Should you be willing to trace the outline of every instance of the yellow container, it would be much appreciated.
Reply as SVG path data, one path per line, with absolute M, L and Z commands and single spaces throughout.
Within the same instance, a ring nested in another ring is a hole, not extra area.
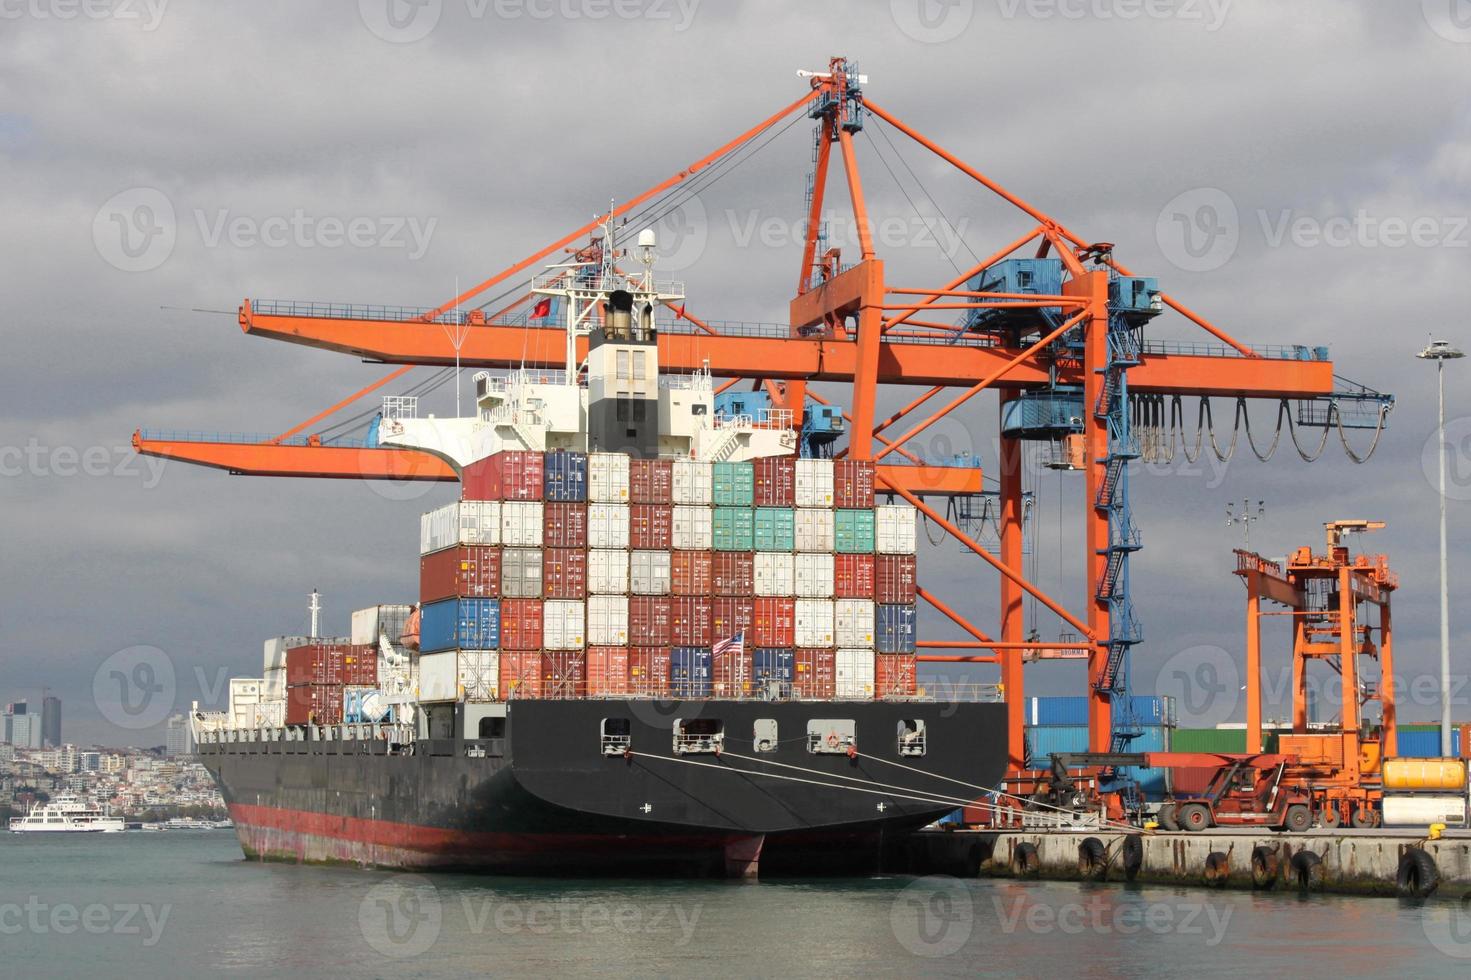
M 1395 758 L 1384 760 L 1382 773 L 1383 785 L 1386 790 L 1400 791 L 1407 790 L 1463 791 L 1467 784 L 1466 763 L 1458 759 L 1412 758 Z

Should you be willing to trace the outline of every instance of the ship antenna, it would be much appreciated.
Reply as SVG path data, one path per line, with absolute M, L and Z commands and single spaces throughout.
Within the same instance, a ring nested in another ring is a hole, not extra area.
M 319 638 L 320 634 L 319 628 L 321 605 L 320 601 L 321 596 L 318 590 L 314 588 L 310 596 L 309 610 L 310 614 L 310 638 L 314 640 Z

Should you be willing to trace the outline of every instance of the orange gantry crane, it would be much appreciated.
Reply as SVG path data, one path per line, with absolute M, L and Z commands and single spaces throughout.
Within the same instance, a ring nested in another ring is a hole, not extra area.
M 921 653 L 928 662 L 996 663 L 1008 705 L 1011 768 L 1025 769 L 1023 662 L 1075 655 L 1088 661 L 1091 748 L 1116 751 L 1132 737 L 1128 722 L 1113 716 L 1127 691 L 1128 654 L 1139 635 L 1128 602 L 1128 556 L 1140 543 L 1128 509 L 1127 465 L 1140 455 L 1131 427 L 1164 404 L 1182 418 L 1181 397 L 1218 398 L 1298 403 L 1298 424 L 1344 429 L 1350 402 L 1376 405 L 1376 440 L 1389 399 L 1366 389 L 1342 390 L 1324 348 L 1249 347 L 1118 262 L 1110 245 L 1087 239 L 1009 191 L 865 96 L 855 64 L 835 57 L 823 72 L 803 72 L 810 89 L 801 97 L 666 179 L 436 307 L 400 308 L 246 300 L 239 310 L 243 332 L 402 366 L 370 386 L 274 438 L 224 437 L 193 433 L 134 433 L 137 451 L 245 474 L 373 479 L 452 480 L 457 476 L 445 463 L 416 451 L 386 448 L 308 430 L 417 366 L 499 369 L 564 365 L 568 356 L 561 328 L 526 315 L 531 275 L 545 260 L 596 255 L 619 246 L 598 236 L 616 221 L 643 228 L 722 175 L 779 125 L 805 114 L 814 124 L 805 242 L 787 327 L 769 328 L 701 319 L 680 305 L 658 331 L 659 364 L 668 372 L 708 369 L 731 386 L 745 380 L 762 386 L 799 421 L 808 400 L 826 401 L 808 385 L 823 382 L 849 387 L 846 455 L 876 461 L 879 490 L 907 501 L 999 574 L 1001 615 L 994 637 L 927 589 L 919 595 L 967 635 L 963 641 L 921 641 L 920 647 L 959 649 L 954 653 Z M 875 128 L 897 155 L 882 126 L 914 142 L 1017 209 L 1025 229 L 974 266 L 934 287 L 891 285 L 874 245 L 856 143 Z M 1072 609 L 1027 579 L 1023 559 L 1023 441 L 1044 440 L 1066 447 L 1064 467 L 1082 470 L 1086 533 L 1081 555 L 1090 589 L 1083 609 Z M 938 421 L 966 408 L 984 391 L 997 391 L 1002 403 L 996 552 L 931 502 L 981 493 L 980 467 L 938 465 L 905 445 Z M 858 261 L 848 264 L 828 241 L 823 219 L 828 183 L 841 168 L 858 234 Z M 1143 325 L 1167 306 L 1213 339 L 1180 344 L 1144 339 Z M 1061 640 L 1028 635 L 1023 610 L 1027 596 L 1058 618 Z M 924 389 L 898 410 L 880 419 L 877 404 L 882 385 Z

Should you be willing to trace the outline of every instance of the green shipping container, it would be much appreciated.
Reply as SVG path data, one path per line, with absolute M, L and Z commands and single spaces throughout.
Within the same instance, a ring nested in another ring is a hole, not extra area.
M 750 507 L 754 505 L 754 465 L 750 462 L 715 462 L 713 466 L 713 503 L 717 506 L 740 507 Z
M 1178 728 L 1174 730 L 1171 742 L 1171 751 L 1183 752 L 1245 753 L 1246 734 L 1244 729 L 1188 728 Z
M 754 550 L 766 552 L 791 552 L 795 550 L 794 529 L 794 510 L 790 508 L 761 507 L 754 510 Z
M 754 529 L 754 511 L 746 508 L 716 506 L 713 511 L 712 525 L 714 550 L 745 552 L 753 551 Z
M 872 509 L 843 509 L 835 511 L 835 552 L 847 554 L 866 554 L 873 553 L 875 549 L 875 515 Z

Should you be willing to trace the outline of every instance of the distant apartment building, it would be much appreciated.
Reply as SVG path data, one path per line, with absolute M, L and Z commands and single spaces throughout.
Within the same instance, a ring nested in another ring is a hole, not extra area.
M 26 714 L 23 709 L 21 712 L 4 716 L 5 741 L 18 748 L 33 749 L 40 749 L 42 745 L 41 719 L 39 715 Z
M 185 715 L 179 714 L 169 718 L 167 722 L 166 755 L 171 758 L 178 758 L 192 755 L 194 751 L 193 734 L 188 719 Z
M 40 728 L 43 747 L 55 748 L 61 746 L 62 708 L 60 698 L 52 696 L 45 696 L 42 704 Z

